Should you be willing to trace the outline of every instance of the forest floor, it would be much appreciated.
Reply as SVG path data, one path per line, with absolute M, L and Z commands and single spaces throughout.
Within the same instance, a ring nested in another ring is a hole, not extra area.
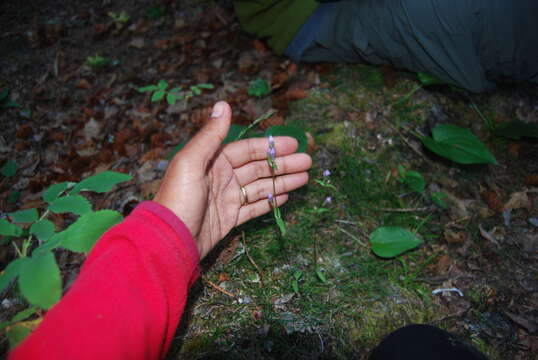
M 0 167 L 10 160 L 17 164 L 16 176 L 0 177 L 0 212 L 43 206 L 42 189 L 62 181 L 77 181 L 106 169 L 128 173 L 135 178 L 105 195 L 92 195 L 93 208 L 110 208 L 127 215 L 136 203 L 153 197 L 174 147 L 188 139 L 203 125 L 215 100 L 226 100 L 233 106 L 235 124 L 246 125 L 273 108 L 275 115 L 259 124 L 262 129 L 281 124 L 296 126 L 308 133 L 308 150 L 314 160 L 310 183 L 295 193 L 281 211 L 290 231 L 283 240 L 270 214 L 235 229 L 203 264 L 203 276 L 192 288 L 189 303 L 168 359 L 270 359 L 367 358 L 368 353 L 386 334 L 408 323 L 428 323 L 447 329 L 495 359 L 537 359 L 538 342 L 538 143 L 530 138 L 508 139 L 494 130 L 501 124 L 515 119 L 538 125 L 538 88 L 526 85 L 503 87 L 491 93 L 478 95 L 446 86 L 422 88 L 406 97 L 421 84 L 412 73 L 362 65 L 297 65 L 272 53 L 264 44 L 243 34 L 230 8 L 213 1 L 153 2 L 140 0 L 102 1 L 76 1 L 42 0 L 19 4 L 4 1 L 0 6 L 0 90 L 9 89 L 9 99 L 20 107 L 0 108 Z M 496 156 L 498 165 L 459 165 L 436 156 L 423 147 L 417 134 L 430 134 L 432 127 L 449 122 L 471 130 Z M 392 259 L 381 259 L 370 251 L 369 236 L 379 225 L 409 228 L 423 240 L 421 247 Z M 210 82 L 215 88 L 171 106 L 165 101 L 151 102 L 150 95 L 136 89 L 162 81 L 185 88 Z M 65 285 L 71 282 L 84 258 L 64 250 L 56 251 Z M 24 308 L 15 286 L 1 294 L 1 322 Z M 423 192 L 413 191 L 402 181 L 398 166 L 421 173 L 427 184 Z M 249 84 L 260 77 L 271 83 L 271 94 L 259 98 L 248 95 Z M 12 247 L 0 246 L 0 270 L 16 256 Z M 53 219 L 57 229 L 65 228 L 72 219 L 58 215 Z M 435 205 L 431 194 L 446 193 L 446 207 Z M 106 59 L 103 66 L 88 65 L 96 54 Z M 463 295 L 453 292 L 431 293 L 438 288 L 457 288 Z M 130 16 L 126 23 L 112 17 L 124 11 Z M 9 341 L 2 335 L 1 350 L 6 353 Z M 329 181 L 332 187 L 322 187 L 315 179 Z M 326 168 L 332 173 L 328 179 L 321 175 Z

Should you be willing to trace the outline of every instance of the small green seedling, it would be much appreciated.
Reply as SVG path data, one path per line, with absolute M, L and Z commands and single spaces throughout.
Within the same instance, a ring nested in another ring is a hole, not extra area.
M 415 248 L 423 242 L 415 233 L 410 232 L 410 231 L 400 227 L 390 226 L 378 227 L 370 236 L 370 241 L 373 252 L 378 256 L 384 258 L 390 258 L 395 257 L 407 251 Z
M 110 63 L 110 59 L 101 56 L 97 54 L 95 56 L 91 56 L 87 57 L 86 62 L 87 65 L 94 69 L 98 69 L 103 67 L 109 64 Z
M 405 170 L 403 166 L 399 165 L 398 170 L 401 178 L 401 182 L 403 183 L 413 190 L 420 193 L 424 192 L 425 188 L 425 181 L 423 177 L 419 172 L 411 170 Z
M 151 85 L 139 88 L 136 90 L 142 93 L 149 92 L 153 92 L 151 99 L 151 102 L 156 102 L 161 100 L 166 97 L 166 100 L 169 105 L 175 105 L 178 100 L 183 100 L 188 101 L 190 97 L 201 95 L 204 89 L 214 89 L 214 86 L 212 84 L 204 83 L 196 85 L 191 86 L 189 90 L 182 90 L 182 87 L 178 87 L 168 90 L 169 84 L 165 80 L 161 80 L 155 85 Z
M 248 95 L 258 97 L 262 97 L 268 95 L 271 91 L 271 87 L 267 80 L 260 78 L 257 79 L 250 83 L 248 90 Z
M 108 229 L 122 220 L 122 215 L 116 211 L 110 210 L 93 211 L 90 202 L 81 194 L 85 191 L 104 193 L 110 191 L 114 185 L 131 180 L 130 175 L 110 171 L 106 171 L 77 182 L 63 182 L 51 186 L 43 192 L 42 197 L 46 205 L 43 209 L 31 208 L 8 213 L 6 218 L 0 218 L 0 234 L 3 238 L 1 242 L 12 246 L 18 257 L 9 263 L 0 273 L 0 292 L 5 291 L 16 278 L 22 296 L 31 307 L 25 312 L 21 312 L 9 321 L 0 324 L 0 329 L 9 326 L 14 330 L 8 330 L 11 348 L 24 338 L 15 334 L 17 327 L 11 327 L 12 324 L 34 314 L 39 309 L 49 309 L 60 300 L 63 288 L 61 276 L 54 252 L 59 247 L 75 252 L 87 254 L 101 235 Z M 70 213 L 77 219 L 64 230 L 57 231 L 56 226 L 48 217 L 51 213 L 58 214 Z
M 0 169 L 0 174 L 6 177 L 11 177 L 15 175 L 17 171 L 18 167 L 15 161 L 11 160 L 9 160 L 5 162 L 5 163 Z
M 114 22 L 118 24 L 125 24 L 130 21 L 130 17 L 127 12 L 123 11 L 119 12 L 121 13 L 111 12 L 110 13 L 109 11 L 108 16 L 111 17 Z

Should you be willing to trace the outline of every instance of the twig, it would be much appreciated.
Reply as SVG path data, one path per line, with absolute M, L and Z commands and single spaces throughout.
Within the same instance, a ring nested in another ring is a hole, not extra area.
M 258 273 L 260 280 L 260 286 L 263 287 L 264 287 L 264 283 L 262 273 L 260 269 L 250 255 L 247 248 L 245 237 L 245 233 L 243 230 L 242 234 L 242 238 L 243 246 L 245 251 L 245 255 L 246 255 L 249 261 L 255 268 Z
M 359 238 L 342 228 L 338 226 L 336 226 L 337 229 L 341 231 L 345 234 L 349 236 L 354 240 L 360 244 L 361 246 L 366 247 L 367 247 Z
M 219 286 L 208 279 L 204 277 L 202 279 L 212 287 L 216 290 L 226 295 L 235 299 L 236 297 L 237 296 L 233 294 Z
M 234 140 L 235 141 L 239 140 L 249 131 L 260 122 L 269 118 L 275 113 L 275 110 L 269 110 L 268 112 L 256 119 L 246 128 L 242 130 Z
M 426 211 L 430 210 L 430 207 L 422 207 L 420 208 L 372 208 L 371 210 L 377 211 L 392 212 L 419 212 Z

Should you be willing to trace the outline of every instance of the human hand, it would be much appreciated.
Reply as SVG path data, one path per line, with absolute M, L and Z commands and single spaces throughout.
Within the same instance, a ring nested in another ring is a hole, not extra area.
M 267 199 L 268 193 L 273 192 L 273 183 L 271 170 L 267 162 L 268 141 L 264 138 L 255 138 L 242 140 L 221 146 L 222 142 L 229 130 L 232 112 L 230 106 L 225 102 L 218 102 L 214 107 L 209 121 L 172 160 L 154 200 L 172 210 L 184 223 L 195 238 L 201 258 L 205 257 L 210 250 L 234 227 L 270 211 L 272 206 Z M 295 154 L 298 145 L 296 139 L 289 137 L 275 137 L 277 171 L 275 199 L 278 207 L 288 200 L 288 192 L 296 189 L 306 184 L 308 180 L 307 170 L 311 167 L 312 162 L 309 155 L 302 153 Z M 248 203 L 242 205 L 241 186 L 246 190 Z

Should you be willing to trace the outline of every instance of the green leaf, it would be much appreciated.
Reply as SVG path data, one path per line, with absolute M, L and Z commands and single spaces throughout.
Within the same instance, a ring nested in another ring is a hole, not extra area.
M 56 199 L 66 190 L 71 187 L 75 185 L 77 183 L 67 182 L 63 182 L 52 185 L 44 191 L 42 197 L 44 201 L 50 204 L 50 203 Z
M 192 86 L 190 87 L 191 91 L 195 94 L 193 95 L 200 95 L 202 94 L 202 90 L 196 86 Z
M 32 315 L 35 314 L 38 308 L 34 306 L 33 306 L 19 312 L 15 315 L 14 315 L 10 321 L 13 323 L 25 320 L 26 319 Z
M 176 101 L 176 98 L 174 94 L 172 93 L 168 93 L 166 97 L 167 103 L 170 105 L 175 105 Z
M 450 124 L 443 124 L 436 126 L 433 130 L 433 138 L 425 137 L 421 138 L 422 142 L 428 149 L 437 154 L 455 162 L 463 164 L 467 164 L 488 163 L 497 164 L 495 157 L 489 151 L 483 143 L 474 136 L 469 130 Z
M 322 283 L 326 283 L 327 281 L 326 277 L 325 276 L 321 270 L 322 269 L 316 268 L 316 271 L 315 271 L 318 278 Z
M 448 196 L 448 195 L 442 192 L 435 192 L 431 194 L 431 196 L 432 202 L 438 206 L 444 209 L 446 209 L 448 208 L 448 204 L 443 200 L 449 197 Z
M 426 86 L 444 84 L 444 82 L 439 79 L 438 78 L 423 72 L 418 72 L 417 75 L 419 80 L 422 84 Z
M 160 80 L 157 85 L 158 89 L 165 90 L 168 88 L 168 83 L 164 80 Z
M 304 131 L 298 127 L 287 125 L 281 125 L 279 126 L 273 126 L 268 128 L 265 132 L 265 136 L 273 135 L 274 136 L 287 136 L 294 137 L 298 142 L 298 147 L 297 152 L 307 152 L 307 138 Z
M 37 221 L 39 216 L 37 210 L 38 209 L 33 208 L 31 209 L 20 210 L 12 213 L 8 213 L 8 215 L 14 223 L 31 223 Z
M 396 227 L 389 226 L 385 227 L 380 227 L 370 234 L 370 240 L 373 252 L 378 256 L 385 258 L 389 258 L 394 257 L 414 248 L 421 244 L 422 240 L 418 238 L 415 234 L 401 227 Z
M 137 88 L 137 91 L 141 93 L 150 92 L 152 92 L 157 90 L 160 88 L 156 85 L 148 85 L 148 86 Z
M 114 186 L 122 182 L 130 181 L 133 178 L 130 175 L 122 173 L 110 171 L 105 171 L 98 174 L 92 176 L 83 180 L 74 187 L 70 194 L 77 194 L 81 191 L 91 191 L 99 193 L 109 192 Z
M 538 138 L 538 125 L 534 123 L 526 123 L 517 119 L 516 121 L 506 122 L 502 123 L 496 127 L 495 131 L 495 135 L 506 138 L 518 140 L 524 137 Z
M 24 257 L 23 258 L 19 258 L 10 262 L 2 272 L 0 276 L 0 293 L 4 291 L 7 286 L 19 275 L 22 265 L 30 258 Z
M 402 180 L 402 182 L 412 189 L 413 190 L 420 193 L 424 192 L 426 183 L 423 177 L 419 172 L 414 171 L 410 170 L 412 171 L 406 171 Z
M 17 166 L 16 162 L 12 160 L 7 160 L 0 170 L 0 174 L 6 177 L 11 177 L 15 175 L 17 171 L 18 166 Z
M 299 284 L 297 280 L 293 279 L 292 282 L 292 288 L 295 293 L 299 293 Z
M 12 191 L 8 194 L 7 201 L 9 204 L 13 204 L 17 203 L 21 195 L 21 192 L 19 191 Z
M 214 89 L 214 85 L 209 83 L 202 83 L 195 86 L 198 88 L 203 89 Z
M 50 203 L 49 210 L 57 214 L 62 213 L 66 213 L 71 212 L 78 215 L 82 215 L 91 211 L 92 207 L 90 203 L 87 199 L 80 195 L 69 195 L 58 198 Z
M 9 222 L 5 219 L 0 219 L 0 235 L 9 236 L 15 236 L 17 237 L 22 235 L 23 231 L 21 228 Z
M 24 324 L 16 324 L 12 326 L 11 326 L 7 332 L 6 333 L 7 337 L 9 341 L 9 345 L 10 349 L 13 349 L 27 337 L 32 332 L 32 328 L 29 327 Z
M 33 224 L 30 228 L 30 233 L 36 236 L 39 240 L 44 241 L 46 241 L 55 234 L 55 227 L 53 223 L 49 220 L 47 219 L 43 219 L 38 222 Z
M 326 181 L 325 181 L 318 179 L 313 180 L 318 184 L 323 187 L 329 188 L 333 190 L 337 190 L 335 186 Z
M 294 270 L 293 276 L 297 281 L 301 279 L 303 275 L 302 271 L 298 270 L 296 270 L 295 272 Z
M 267 95 L 271 92 L 271 87 L 267 80 L 260 78 L 257 79 L 250 83 L 248 90 L 248 95 L 252 96 L 261 97 Z
M 103 210 L 95 212 L 90 212 L 80 217 L 64 231 L 53 236 L 52 240 L 60 236 L 61 246 L 62 246 L 72 251 L 79 252 L 88 253 L 102 234 L 110 228 L 122 220 L 122 216 L 119 212 L 111 210 Z
M 155 92 L 154 92 L 151 98 L 151 102 L 155 102 L 160 100 L 165 96 L 166 92 L 165 90 L 159 90 Z
M 62 283 L 59 269 L 54 256 L 51 252 L 45 252 L 32 256 L 28 261 L 23 264 L 20 271 L 18 283 L 23 296 L 32 304 L 48 310 L 60 299 L 62 291 Z

